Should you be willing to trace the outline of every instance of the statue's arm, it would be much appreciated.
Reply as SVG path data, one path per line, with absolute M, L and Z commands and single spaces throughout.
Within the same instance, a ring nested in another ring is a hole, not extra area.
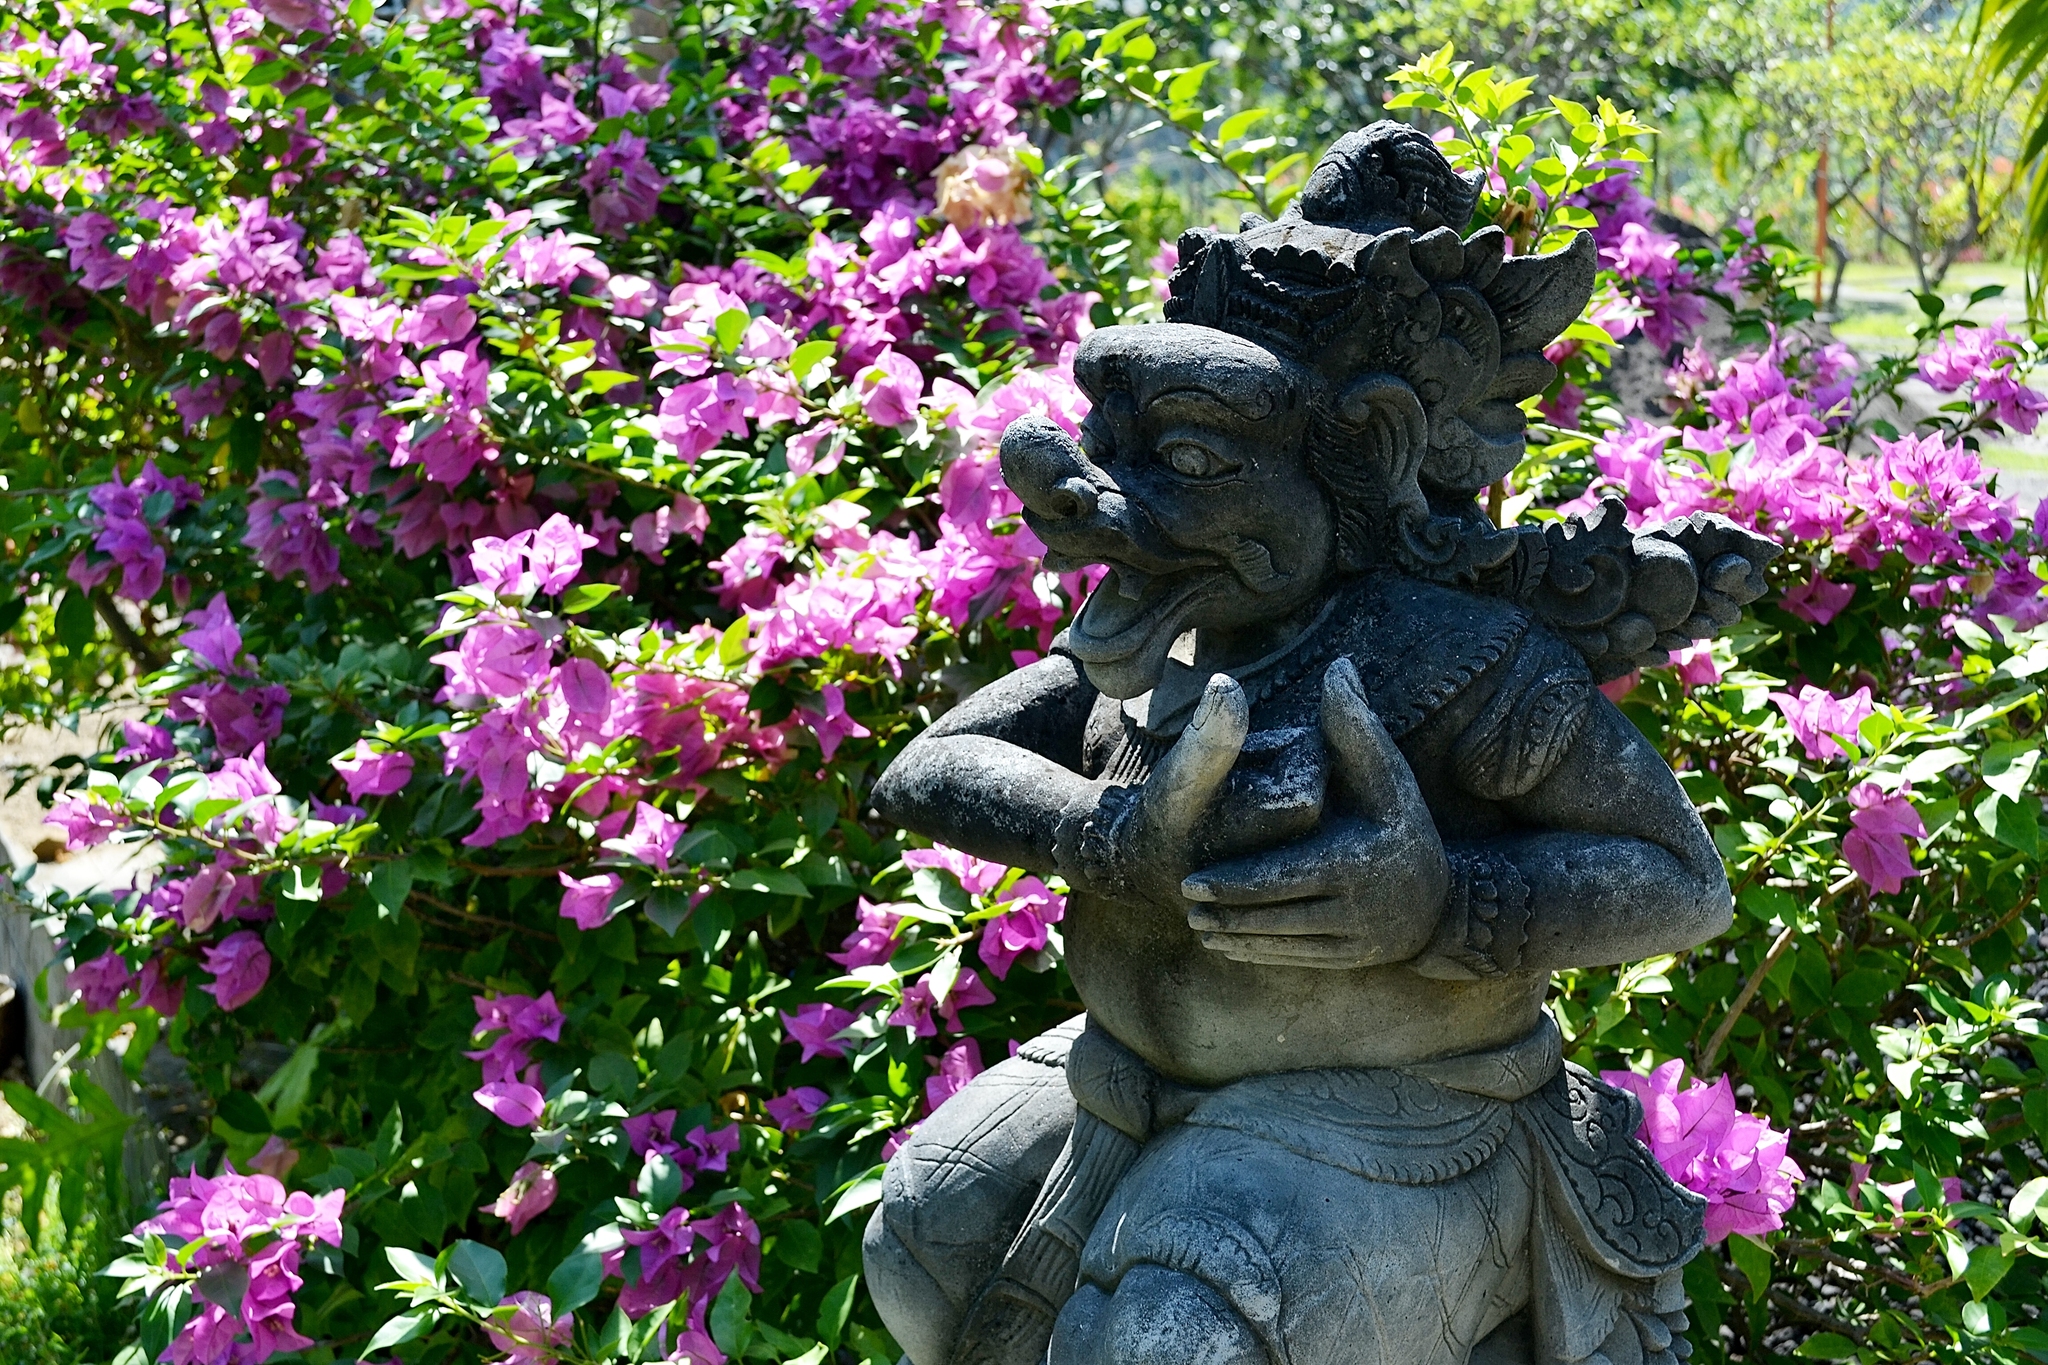
M 1527 793 L 1503 803 L 1527 831 L 1451 849 L 1454 869 L 1472 853 L 1505 856 L 1526 887 L 1526 936 L 1518 966 L 1525 971 L 1608 964 L 1686 949 L 1723 933 L 1731 923 L 1732 900 L 1718 851 L 1672 772 L 1658 753 L 1615 706 L 1595 694 L 1581 730 L 1553 769 Z
M 1045 874 L 1055 871 L 1053 851 L 1056 825 L 1068 805 L 1098 786 L 1079 774 L 1087 719 L 1098 694 L 1071 657 L 1055 653 L 973 693 L 908 745 L 878 780 L 871 800 L 876 812 L 889 821 L 976 856 Z

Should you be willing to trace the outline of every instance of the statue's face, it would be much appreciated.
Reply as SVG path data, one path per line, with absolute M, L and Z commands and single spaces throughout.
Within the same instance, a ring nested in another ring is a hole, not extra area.
M 1005 477 L 1027 507 L 1027 521 L 1053 552 L 1054 562 L 1103 564 L 1111 570 L 1075 621 L 1068 640 L 1098 686 L 1112 695 L 1133 696 L 1152 688 L 1174 643 L 1188 630 L 1256 642 L 1322 595 L 1332 564 L 1333 526 L 1324 494 L 1309 472 L 1303 449 L 1312 389 L 1306 372 L 1248 341 L 1203 327 L 1159 324 L 1105 329 L 1089 338 L 1076 361 L 1077 377 L 1096 403 L 1077 447 L 1046 427 L 1032 428 L 1038 439 L 1005 440 Z

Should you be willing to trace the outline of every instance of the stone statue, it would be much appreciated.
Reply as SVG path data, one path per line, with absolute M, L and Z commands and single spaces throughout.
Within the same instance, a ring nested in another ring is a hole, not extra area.
M 1668 1365 L 1687 1355 L 1680 1268 L 1701 1246 L 1701 1199 L 1673 1184 L 1636 1139 L 1636 1101 L 1570 1065 L 1543 1002 L 1552 969 L 1633 960 L 1702 943 L 1729 926 L 1731 897 L 1715 847 L 1666 764 L 1596 686 L 1733 623 L 1776 547 L 1713 515 L 1631 533 L 1616 502 L 1564 523 L 1496 528 L 1475 497 L 1514 468 L 1525 448 L 1521 404 L 1554 376 L 1542 349 L 1581 311 L 1595 280 L 1593 241 L 1512 259 L 1497 227 L 1460 237 L 1479 192 L 1412 128 L 1383 122 L 1339 140 L 1280 219 L 1185 233 L 1163 323 L 1094 332 L 1074 367 L 1094 406 L 1077 444 L 1047 420 L 1023 419 L 1005 434 L 1001 466 L 1056 569 L 1109 569 L 1051 655 L 973 694 L 906 748 L 875 789 L 882 815 L 952 846 L 1069 881 L 1066 959 L 1087 1012 L 981 1076 L 925 1122 L 891 1162 L 864 1249 L 879 1311 L 914 1365 Z

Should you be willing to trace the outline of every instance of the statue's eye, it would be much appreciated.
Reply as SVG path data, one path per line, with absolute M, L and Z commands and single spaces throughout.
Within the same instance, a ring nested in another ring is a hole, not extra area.
M 1200 443 L 1189 440 L 1174 440 L 1160 446 L 1157 453 L 1159 459 L 1178 474 L 1191 479 L 1218 479 L 1237 473 L 1240 467 L 1238 463 L 1221 456 Z

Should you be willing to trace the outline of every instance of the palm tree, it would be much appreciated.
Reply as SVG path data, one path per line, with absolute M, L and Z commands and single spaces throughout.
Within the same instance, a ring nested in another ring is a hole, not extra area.
M 1974 36 L 1982 58 L 1981 78 L 2015 93 L 2033 82 L 2034 88 L 2023 122 L 2023 141 L 2014 173 L 2029 178 L 2024 228 L 2028 256 L 2030 304 L 2038 311 L 2041 300 L 2044 262 L 2048 262 L 2048 174 L 2041 173 L 2048 158 L 2048 82 L 2034 81 L 2048 62 L 2048 0 L 1983 0 L 1977 11 Z

